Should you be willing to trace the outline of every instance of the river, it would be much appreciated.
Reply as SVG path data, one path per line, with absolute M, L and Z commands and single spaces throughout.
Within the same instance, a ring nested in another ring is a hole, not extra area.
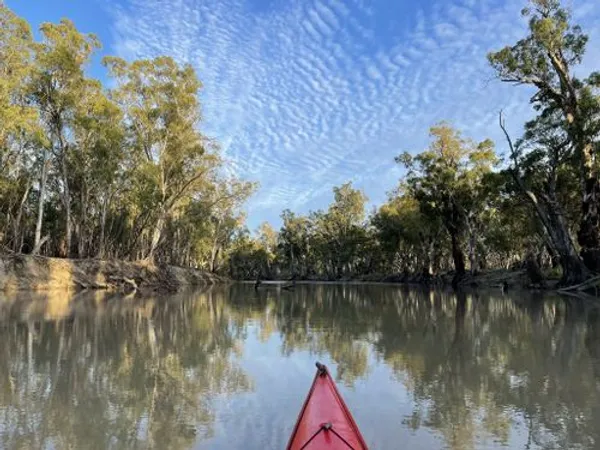
M 94 292 L 72 295 L 62 292 L 5 296 L 0 300 L 0 448 L 98 449 L 107 448 L 208 449 L 284 449 L 313 377 L 316 359 L 328 365 L 371 449 L 497 449 L 600 448 L 600 310 L 594 304 L 550 295 L 493 291 L 461 294 L 385 285 L 317 284 L 299 285 L 291 292 L 270 285 L 255 292 L 252 286 L 240 284 L 167 295 L 139 297 Z

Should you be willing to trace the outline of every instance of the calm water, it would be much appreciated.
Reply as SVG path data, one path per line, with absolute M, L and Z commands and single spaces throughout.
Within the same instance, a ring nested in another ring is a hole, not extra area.
M 353 285 L 302 285 L 293 293 L 270 288 L 257 292 L 246 284 L 156 298 L 126 298 L 98 293 L 80 294 L 75 300 L 62 293 L 0 299 L 0 448 L 40 448 L 283 449 L 313 377 L 315 359 L 328 364 L 371 449 L 600 448 L 600 311 L 592 305 L 556 297 L 536 298 L 524 293 L 504 296 L 498 292 L 457 295 L 447 292 L 431 292 L 395 286 Z

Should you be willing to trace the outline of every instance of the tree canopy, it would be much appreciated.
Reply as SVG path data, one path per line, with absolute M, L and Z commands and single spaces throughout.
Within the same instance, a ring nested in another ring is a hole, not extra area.
M 101 44 L 95 36 L 80 32 L 70 20 L 41 24 L 39 41 L 34 41 L 29 25 L 5 6 L 0 5 L 0 144 L 1 173 L 0 178 L 2 244 L 13 251 L 46 255 L 132 259 L 144 258 L 165 263 L 194 266 L 214 270 L 222 264 L 225 257 L 219 248 L 229 245 L 233 229 L 243 228 L 242 204 L 255 189 L 255 184 L 224 176 L 224 162 L 217 142 L 202 134 L 199 92 L 202 86 L 193 68 L 166 55 L 146 60 L 127 61 L 108 56 L 103 61 L 111 78 L 110 88 L 89 76 L 87 68 Z
M 406 169 L 397 189 L 390 193 L 388 200 L 365 219 L 358 213 L 355 220 L 343 220 L 343 192 L 351 188 L 347 184 L 334 188 L 334 199 L 329 209 L 300 216 L 286 210 L 282 215 L 283 224 L 279 236 L 279 253 L 274 261 L 284 275 L 335 279 L 357 277 L 378 279 L 394 273 L 418 275 L 426 279 L 449 272 L 457 284 L 468 274 L 491 268 L 507 268 L 523 265 L 559 275 L 562 285 L 578 284 L 600 271 L 600 185 L 597 158 L 600 147 L 600 74 L 594 71 L 585 78 L 576 76 L 589 38 L 573 21 L 569 11 L 557 0 L 531 0 L 521 14 L 528 19 L 528 32 L 521 40 L 487 56 L 492 70 L 501 82 L 533 86 L 534 93 L 530 100 L 536 117 L 524 124 L 522 137 L 513 140 L 500 113 L 500 128 L 506 138 L 505 142 L 495 143 L 488 139 L 477 142 L 466 137 L 449 123 L 441 122 L 430 128 L 431 143 L 425 151 L 400 153 L 394 160 Z M 360 194 L 352 197 L 360 214 Z M 505 161 L 498 154 L 507 154 Z
M 506 141 L 474 140 L 446 121 L 430 127 L 430 143 L 426 150 L 399 148 L 395 161 L 405 172 L 385 203 L 368 210 L 368 198 L 355 182 L 333 187 L 330 206 L 302 214 L 285 209 L 279 231 L 265 222 L 254 233 L 247 229 L 243 207 L 257 184 L 228 176 L 218 142 L 202 133 L 201 82 L 192 66 L 166 56 L 129 61 L 108 55 L 103 61 L 111 81 L 107 85 L 89 76 L 87 68 L 101 45 L 95 35 L 83 33 L 68 19 L 40 25 L 40 40 L 35 40 L 28 24 L 5 6 L 0 6 L 0 240 L 6 251 L 56 256 L 138 259 L 202 268 L 240 278 L 380 279 L 390 275 L 407 274 L 428 279 L 449 273 L 457 284 L 483 269 L 533 265 L 561 278 L 561 284 L 578 284 L 600 272 L 600 177 L 597 154 L 600 149 L 600 72 L 581 75 L 580 65 L 589 39 L 559 0 L 530 0 L 522 13 L 529 23 L 524 37 L 487 56 L 491 71 L 502 82 L 533 87 L 531 103 L 535 117 L 523 125 L 522 135 L 513 139 L 501 113 L 498 121 Z

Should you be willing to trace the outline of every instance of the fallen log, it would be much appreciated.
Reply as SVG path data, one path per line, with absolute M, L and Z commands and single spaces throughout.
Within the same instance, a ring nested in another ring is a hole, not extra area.
M 585 290 L 596 287 L 600 287 L 600 275 L 591 278 L 579 284 L 565 287 L 558 290 L 560 292 L 584 291 Z

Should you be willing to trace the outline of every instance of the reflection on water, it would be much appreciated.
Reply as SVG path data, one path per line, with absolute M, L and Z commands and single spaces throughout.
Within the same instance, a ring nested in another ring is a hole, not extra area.
M 0 300 L 0 448 L 211 448 L 221 449 L 284 448 L 313 373 L 311 362 L 318 358 L 329 364 L 371 448 L 600 448 L 600 311 L 596 306 L 556 297 L 536 298 L 528 294 L 459 294 L 375 285 L 325 285 L 300 285 L 293 293 L 270 287 L 256 292 L 251 286 L 239 285 L 153 298 L 124 297 L 86 292 L 73 298 L 64 293 L 26 294 Z
M 14 308 L 3 308 L 4 320 L 1 327 L 0 388 L 0 448 L 190 448 L 196 440 L 211 436 L 214 413 L 209 402 L 216 395 L 251 390 L 251 383 L 240 368 L 233 362 L 238 339 L 228 325 L 229 319 L 222 296 L 211 295 L 175 296 L 169 300 L 104 298 L 99 294 L 82 295 L 72 309 L 61 307 L 62 319 L 57 318 L 54 303 L 66 304 L 58 292 L 48 298 L 40 298 L 30 302 L 14 302 Z M 50 316 L 53 320 L 38 320 Z

